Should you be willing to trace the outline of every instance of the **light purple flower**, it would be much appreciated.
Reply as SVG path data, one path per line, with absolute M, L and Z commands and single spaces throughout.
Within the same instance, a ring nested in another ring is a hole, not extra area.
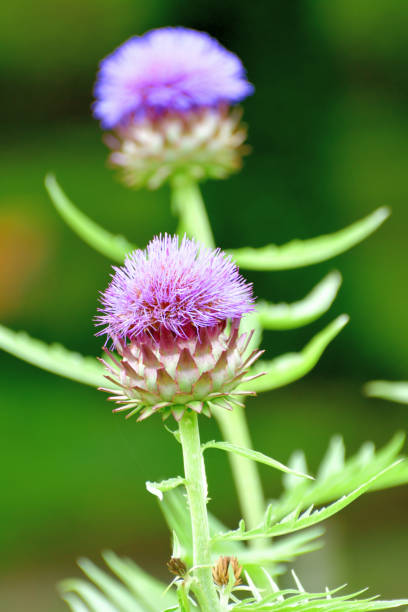
M 253 92 L 253 86 L 247 81 L 245 71 L 239 58 L 219 44 L 216 40 L 206 33 L 180 27 L 167 27 L 150 31 L 141 36 L 132 37 L 101 62 L 94 93 L 96 100 L 93 106 L 93 111 L 96 118 L 100 119 L 103 127 L 109 129 L 127 121 L 131 117 L 136 120 L 149 116 L 158 116 L 167 112 L 183 113 L 193 110 L 237 103 Z
M 153 238 L 144 251 L 136 250 L 127 257 L 122 267 L 115 267 L 111 283 L 101 298 L 102 307 L 96 323 L 105 326 L 97 335 L 105 334 L 115 343 L 120 340 L 144 339 L 148 336 L 154 338 L 164 329 L 181 338 L 189 336 L 193 328 L 199 336 L 200 329 L 213 327 L 225 323 L 228 319 L 239 320 L 244 314 L 253 310 L 252 286 L 240 275 L 237 267 L 230 258 L 218 249 L 214 250 L 199 246 L 196 242 L 185 237 L 180 242 L 178 237 L 166 235 Z

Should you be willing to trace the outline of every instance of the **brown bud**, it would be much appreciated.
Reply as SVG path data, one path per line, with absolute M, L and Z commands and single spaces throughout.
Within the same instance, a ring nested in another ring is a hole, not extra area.
M 231 565 L 236 580 L 235 581 L 234 586 L 240 585 L 241 581 L 240 577 L 242 570 L 242 566 L 240 566 L 236 557 L 224 556 L 220 556 L 216 564 L 212 569 L 212 573 L 214 582 L 219 586 L 223 586 L 228 584 L 229 580 L 229 568 Z
M 167 567 L 170 572 L 175 575 L 181 577 L 185 576 L 186 572 L 187 572 L 187 568 L 185 564 L 180 558 L 172 557 L 171 557 L 169 561 L 167 563 Z

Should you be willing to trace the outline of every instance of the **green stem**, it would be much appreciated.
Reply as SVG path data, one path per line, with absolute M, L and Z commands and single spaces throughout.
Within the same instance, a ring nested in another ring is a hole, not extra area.
M 183 176 L 173 178 L 172 187 L 172 199 L 174 211 L 180 216 L 179 233 L 184 233 L 195 238 L 208 247 L 214 247 L 214 240 L 203 200 L 197 183 Z M 254 528 L 261 522 L 265 509 L 265 502 L 258 469 L 255 463 L 229 452 L 229 457 L 242 514 L 248 528 Z M 251 448 L 251 440 L 244 410 L 236 407 L 231 413 L 221 410 L 217 411 L 216 417 L 225 440 L 233 444 Z M 254 540 L 254 547 L 263 546 L 261 542 Z
M 211 228 L 199 187 L 195 181 L 183 175 L 177 175 L 172 182 L 172 204 L 174 212 L 179 216 L 180 221 L 178 231 L 179 235 L 187 234 L 188 236 L 193 237 L 203 244 L 208 247 L 214 248 L 215 244 Z
M 186 412 L 181 420 L 179 426 L 181 446 L 182 444 L 187 495 L 192 527 L 193 553 L 194 575 L 196 579 L 196 583 L 193 589 L 197 597 L 202 612 L 215 612 L 220 610 L 219 599 L 213 581 L 211 567 L 210 539 L 207 509 L 207 487 L 204 463 L 201 449 L 197 415 L 192 412 Z
M 261 483 L 256 463 L 233 453 L 229 453 L 229 458 L 234 479 L 236 485 L 239 502 L 244 520 L 248 529 L 254 528 L 260 524 L 263 519 L 265 510 L 265 502 Z M 239 446 L 247 448 L 252 448 L 252 444 L 244 410 L 244 408 L 237 406 L 230 412 L 223 409 L 217 410 L 216 416 L 220 429 L 225 440 Z M 267 542 L 255 539 L 249 542 L 252 547 L 257 548 L 264 546 Z

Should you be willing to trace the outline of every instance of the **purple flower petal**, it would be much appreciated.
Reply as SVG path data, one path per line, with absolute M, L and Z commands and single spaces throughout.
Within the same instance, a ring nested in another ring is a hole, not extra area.
M 253 92 L 253 86 L 247 81 L 244 68 L 239 58 L 219 44 L 216 40 L 206 33 L 180 27 L 169 27 L 153 30 L 141 36 L 132 37 L 101 62 L 94 93 L 96 100 L 93 106 L 93 111 L 96 118 L 100 119 L 104 128 L 111 128 L 127 120 L 132 116 L 137 119 L 149 114 L 161 114 L 167 112 L 184 112 L 198 108 L 237 103 Z
M 166 235 L 153 238 L 144 251 L 136 250 L 127 257 L 123 267 L 115 267 L 111 283 L 101 298 L 102 307 L 96 323 L 106 327 L 97 334 L 105 334 L 113 340 L 138 338 L 147 335 L 155 336 L 163 328 L 180 337 L 186 337 L 193 327 L 199 335 L 200 328 L 212 327 L 231 319 L 240 319 L 242 315 L 253 310 L 252 286 L 242 277 L 233 261 L 221 251 L 200 247 L 196 242 L 185 237 L 180 242 L 178 237 Z

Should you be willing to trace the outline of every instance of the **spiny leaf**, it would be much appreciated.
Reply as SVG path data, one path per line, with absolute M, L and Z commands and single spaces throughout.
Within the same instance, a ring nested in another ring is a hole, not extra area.
M 364 388 L 365 394 L 370 397 L 374 397 L 392 401 L 401 403 L 408 404 L 408 381 L 386 381 L 379 380 L 375 381 L 372 381 L 366 384 Z
M 312 339 L 299 353 L 289 353 L 278 357 L 271 361 L 258 361 L 250 371 L 250 375 L 255 375 L 261 372 L 267 372 L 263 376 L 240 385 L 240 389 L 258 392 L 271 390 L 288 384 L 306 375 L 316 365 L 328 344 L 332 341 L 349 321 L 348 315 L 341 315 L 315 336 Z
M 240 267 L 255 270 L 280 270 L 297 268 L 321 262 L 343 253 L 363 240 L 380 227 L 390 214 L 389 208 L 383 207 L 378 209 L 366 217 L 337 232 L 305 240 L 293 240 L 283 245 L 279 246 L 273 244 L 257 249 L 248 247 L 228 251 Z
M 137 248 L 121 235 L 114 235 L 101 227 L 82 212 L 71 202 L 62 190 L 53 175 L 48 174 L 45 179 L 45 186 L 54 205 L 59 214 L 71 229 L 87 244 L 111 260 L 122 264 L 127 253 Z
M 203 451 L 210 448 L 214 448 L 226 451 L 227 452 L 233 453 L 243 457 L 269 466 L 286 473 L 292 474 L 298 477 L 314 480 L 312 476 L 293 470 L 280 462 L 260 452 L 238 446 L 228 442 L 218 441 L 209 441 L 202 446 Z
M 332 304 L 336 296 L 341 284 L 341 276 L 339 272 L 335 271 L 328 275 L 303 299 L 297 302 L 290 304 L 284 303 L 274 304 L 270 304 L 266 302 L 260 302 L 257 306 L 257 313 L 261 326 L 266 329 L 279 330 L 291 329 L 303 326 L 314 321 L 326 312 Z
M 339 590 L 344 588 L 328 590 L 321 593 L 310 593 L 302 589 L 282 589 L 276 588 L 265 596 L 261 596 L 259 591 L 254 586 L 252 597 L 242 600 L 231 608 L 237 611 L 249 611 L 270 612 L 291 610 L 295 609 L 298 612 L 315 612 L 319 611 L 328 612 L 374 612 L 380 610 L 387 610 L 408 605 L 408 599 L 401 599 L 392 601 L 380 601 L 376 597 L 360 598 L 361 594 L 366 590 L 346 595 L 338 595 Z
M 320 467 L 315 481 L 311 482 L 285 475 L 284 479 L 285 493 L 280 499 L 272 502 L 270 508 L 275 521 L 279 521 L 292 512 L 298 512 L 331 502 L 348 494 L 391 465 L 397 460 L 405 439 L 404 434 L 396 434 L 385 447 L 376 452 L 372 443 L 365 443 L 355 455 L 344 461 L 343 441 L 338 436 L 334 437 Z M 408 461 L 403 461 L 390 470 L 377 477 L 370 487 L 371 491 L 401 484 L 408 483 Z M 289 460 L 288 465 L 293 468 L 306 468 L 305 460 L 300 452 L 296 451 Z
M 21 359 L 33 365 L 61 376 L 89 385 L 97 387 L 106 385 L 103 366 L 99 364 L 96 358 L 83 356 L 78 353 L 69 350 L 59 344 L 53 344 L 49 345 L 39 340 L 32 338 L 25 332 L 15 332 L 1 325 L 0 326 L 0 348 Z
M 235 539 L 240 540 L 247 540 L 261 538 L 274 537 L 291 533 L 309 527 L 313 526 L 329 518 L 350 504 L 368 490 L 372 486 L 376 479 L 380 477 L 388 471 L 393 469 L 400 462 L 395 463 L 381 471 L 352 491 L 326 507 L 313 511 L 308 510 L 304 514 L 300 514 L 302 508 L 302 504 L 279 522 L 272 521 L 272 525 L 263 524 L 258 527 L 245 532 L 239 529 L 215 536 L 214 539 L 223 540 Z

